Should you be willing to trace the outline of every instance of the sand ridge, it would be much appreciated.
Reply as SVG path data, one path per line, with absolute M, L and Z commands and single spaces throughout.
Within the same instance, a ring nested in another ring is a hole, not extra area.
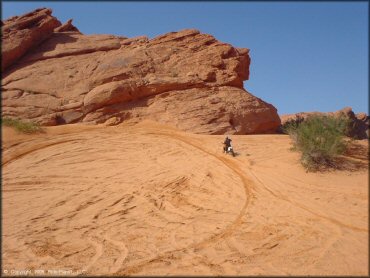
M 368 213 L 367 160 L 360 159 L 366 166 L 356 171 L 336 171 L 325 173 L 306 173 L 299 163 L 299 154 L 291 151 L 290 137 L 283 135 L 267 135 L 231 136 L 238 155 L 234 158 L 221 152 L 223 136 L 198 135 L 182 132 L 174 128 L 148 121 L 137 124 L 125 124 L 115 127 L 70 125 L 47 128 L 46 133 L 35 135 L 15 135 L 10 129 L 3 130 L 3 269 L 66 269 L 81 270 L 90 275 L 333 275 L 366 275 L 368 271 Z M 369 147 L 362 141 L 360 145 L 364 150 Z

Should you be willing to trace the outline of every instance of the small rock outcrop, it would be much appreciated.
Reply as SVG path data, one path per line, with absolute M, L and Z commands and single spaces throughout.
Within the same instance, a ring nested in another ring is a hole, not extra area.
M 338 117 L 343 116 L 350 120 L 349 129 L 347 135 L 350 137 L 357 139 L 369 139 L 369 121 L 370 117 L 364 113 L 360 113 L 356 114 L 353 112 L 351 107 L 346 107 L 334 112 L 326 112 L 328 113 L 320 112 L 302 112 L 294 114 L 286 114 L 280 116 L 282 126 L 290 121 L 296 121 L 299 119 L 302 121 L 313 115 L 330 116 Z
M 54 29 L 61 25 L 61 24 L 55 17 L 51 16 L 52 11 L 50 9 L 42 8 L 21 16 L 15 16 L 4 21 L 1 27 L 2 31 L 2 71 L 3 71 L 15 62 L 31 49 L 38 45 L 53 34 Z
M 15 58 L 7 58 L 2 87 L 3 116 L 18 117 L 38 122 L 44 125 L 54 125 L 79 122 L 117 124 L 128 119 L 154 119 L 160 122 L 170 124 L 186 131 L 211 134 L 237 134 L 274 133 L 280 125 L 280 120 L 275 107 L 252 95 L 243 88 L 243 81 L 248 79 L 250 62 L 249 49 L 233 47 L 197 30 L 188 29 L 177 32 L 172 32 L 150 39 L 145 36 L 130 38 L 107 35 L 84 35 L 69 21 L 63 25 L 51 15 L 51 11 L 47 9 L 40 9 L 24 16 L 11 18 L 4 23 L 3 29 L 10 30 L 10 25 L 19 26 L 25 17 L 33 17 L 33 25 L 23 25 L 27 34 L 35 31 L 40 35 L 36 38 L 26 35 L 27 40 L 17 32 L 5 32 L 8 45 L 15 39 L 19 39 L 18 45 L 24 51 Z M 49 28 L 37 29 L 33 26 L 45 26 Z M 8 56 L 8 47 L 3 55 Z
M 69 19 L 67 22 L 60 26 L 54 29 L 55 32 L 76 32 L 80 33 L 80 32 L 72 23 L 72 19 Z

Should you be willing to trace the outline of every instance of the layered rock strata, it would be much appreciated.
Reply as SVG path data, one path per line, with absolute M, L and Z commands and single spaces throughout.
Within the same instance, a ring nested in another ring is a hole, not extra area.
M 20 17 L 14 17 L 4 22 L 3 28 L 3 40 L 6 47 L 2 54 L 5 58 L 2 88 L 2 116 L 15 117 L 35 121 L 45 125 L 54 125 L 80 122 L 117 124 L 128 119 L 142 120 L 148 118 L 172 125 L 191 132 L 213 134 L 237 134 L 274 133 L 280 125 L 280 119 L 274 107 L 244 90 L 243 81 L 248 79 L 250 62 L 249 49 L 236 47 L 216 40 L 213 36 L 191 29 L 168 33 L 151 39 L 144 36 L 133 38 L 120 37 L 111 35 L 84 35 L 69 21 L 62 25 L 56 18 L 52 17 L 50 9 L 40 9 Z M 31 31 L 39 34 L 36 39 L 28 35 Z M 30 22 L 24 18 L 33 18 Z M 14 52 L 18 55 L 8 55 Z

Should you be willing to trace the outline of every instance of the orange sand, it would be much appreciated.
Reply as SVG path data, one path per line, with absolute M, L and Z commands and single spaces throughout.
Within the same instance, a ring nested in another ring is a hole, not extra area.
M 72 270 L 74 275 L 79 271 L 91 275 L 331 275 L 368 275 L 368 189 L 367 142 L 358 143 L 360 153 L 348 158 L 349 164 L 359 169 L 355 171 L 344 170 L 321 173 L 306 173 L 299 163 L 299 154 L 290 150 L 291 142 L 287 135 L 264 135 L 232 136 L 234 149 L 240 154 L 234 158 L 222 153 L 222 136 L 195 135 L 151 122 L 145 122 L 138 124 L 126 124 L 114 127 L 74 125 L 50 127 L 45 134 L 21 135 L 8 128 L 3 128 L 3 187 L 2 224 L 3 270 Z

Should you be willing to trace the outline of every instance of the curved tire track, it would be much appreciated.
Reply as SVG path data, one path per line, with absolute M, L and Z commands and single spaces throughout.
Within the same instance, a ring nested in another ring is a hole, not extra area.
M 119 271 L 127 256 L 128 251 L 124 244 L 113 240 L 109 238 L 104 237 L 103 241 L 105 240 L 117 246 L 121 253 L 120 257 L 115 261 L 110 271 L 111 274 L 128 273 L 134 273 L 139 271 L 148 264 L 165 259 L 173 259 L 178 257 L 176 253 L 185 251 L 191 249 L 195 250 L 203 248 L 208 245 L 232 234 L 233 232 L 241 223 L 242 218 L 245 214 L 251 198 L 251 194 L 249 185 L 253 182 L 245 176 L 240 168 L 235 163 L 235 162 L 226 157 L 219 156 L 203 148 L 189 138 L 177 134 L 165 133 L 161 132 L 149 133 L 145 133 L 149 135 L 151 134 L 168 137 L 174 140 L 180 141 L 197 149 L 213 157 L 222 163 L 233 172 L 241 179 L 244 188 L 245 196 L 245 201 L 236 219 L 223 230 L 216 234 L 199 242 L 196 242 L 188 246 L 173 250 L 168 251 L 158 255 L 132 266 L 125 267 L 124 271 Z M 22 147 L 18 145 L 15 150 L 14 149 L 8 149 L 13 153 L 8 153 L 2 162 L 2 167 L 7 165 L 30 154 L 49 147 L 65 143 L 81 141 L 85 140 L 82 138 L 70 138 L 69 136 L 64 138 L 59 138 L 59 140 L 50 140 L 46 142 L 35 143 L 34 141 L 31 147 L 28 143 Z M 87 272 L 91 270 L 104 252 L 103 244 L 91 238 L 87 239 L 96 249 L 95 254 L 91 259 L 86 268 Z
M 38 145 L 30 147 L 24 146 L 23 148 L 19 146 L 20 150 L 12 150 L 16 153 L 12 155 L 10 154 L 4 154 L 3 152 L 3 155 L 7 155 L 10 157 L 3 157 L 2 166 L 3 167 L 10 163 L 23 157 L 27 155 L 46 148 L 48 147 L 57 145 L 70 142 L 82 141 L 85 139 L 69 139 L 65 140 L 59 140 L 55 142 L 50 142 L 42 143 Z M 9 152 L 9 151 L 10 150 L 6 151 Z
M 188 138 L 174 133 L 152 132 L 147 132 L 144 134 L 151 135 L 159 135 L 169 137 L 169 138 L 181 141 L 215 158 L 220 161 L 228 168 L 232 171 L 238 176 L 239 176 L 243 184 L 246 200 L 238 215 L 235 220 L 222 231 L 212 236 L 201 241 L 182 248 L 168 251 L 154 257 L 132 266 L 128 266 L 122 271 L 117 272 L 116 274 L 130 275 L 135 273 L 139 271 L 144 267 L 149 264 L 167 259 L 174 259 L 174 253 L 182 252 L 190 249 L 197 250 L 203 248 L 209 244 L 215 242 L 232 234 L 237 227 L 241 225 L 241 221 L 243 216 L 245 215 L 252 196 L 250 186 L 248 185 L 252 184 L 252 181 L 246 177 L 242 171 L 235 162 L 225 157 L 219 156 L 201 147 Z

